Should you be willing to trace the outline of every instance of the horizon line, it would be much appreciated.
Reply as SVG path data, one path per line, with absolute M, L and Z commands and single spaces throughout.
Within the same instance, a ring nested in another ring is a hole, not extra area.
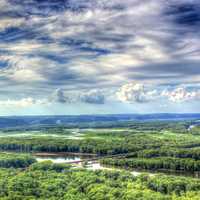
M 104 116 L 108 115 L 106 116 L 122 115 L 136 115 L 140 116 L 145 115 L 200 115 L 200 112 L 196 113 L 193 112 L 189 113 L 178 113 L 165 112 L 163 113 L 117 113 L 111 114 L 113 113 L 99 114 L 69 114 L 67 115 L 63 114 L 47 115 L 43 114 L 39 115 L 27 115 L 29 114 L 25 115 L 0 115 L 0 119 L 2 117 L 66 117 L 75 116 L 73 117 L 78 116 Z

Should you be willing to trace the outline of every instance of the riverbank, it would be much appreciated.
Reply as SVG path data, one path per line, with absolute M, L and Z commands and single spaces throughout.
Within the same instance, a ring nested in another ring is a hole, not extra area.
M 32 153 L 32 155 L 37 156 L 42 156 L 40 157 L 45 156 L 59 156 L 57 157 L 62 156 L 69 156 L 67 155 L 76 156 L 85 156 L 98 157 L 98 155 L 96 154 L 87 153 L 83 153 L 67 152 L 37 152 L 35 153 L 36 152 Z

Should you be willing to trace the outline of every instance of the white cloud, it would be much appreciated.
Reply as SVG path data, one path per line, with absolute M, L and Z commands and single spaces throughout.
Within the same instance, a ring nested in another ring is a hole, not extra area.
M 155 86 L 155 89 L 145 87 L 143 84 L 135 83 L 130 83 L 123 85 L 116 93 L 116 98 L 122 102 L 128 103 L 132 103 L 136 102 L 140 103 L 152 101 L 157 101 L 157 102 L 165 100 L 165 104 L 166 103 L 170 101 L 174 103 L 181 102 L 197 100 L 200 100 L 200 90 L 197 88 L 191 88 L 181 87 L 173 88 L 169 86 L 168 85 L 167 89 L 163 89 L 163 87 Z M 165 99 L 162 98 L 164 97 Z
M 37 100 L 30 97 L 26 97 L 28 98 L 25 98 L 17 100 L 10 100 L 12 99 L 5 100 L 1 100 L 0 102 L 0 106 L 5 107 L 21 108 L 30 107 L 36 105 L 44 105 L 50 103 L 48 102 L 44 99 L 37 99 Z
M 136 102 L 140 103 L 147 102 L 153 100 L 154 100 L 157 95 L 157 91 L 155 90 L 147 90 L 144 86 L 143 84 L 135 83 L 130 83 L 123 85 L 116 93 L 117 99 L 121 101 L 122 102 L 126 102 L 131 103 Z
M 23 26 L 25 23 L 25 19 L 23 18 L 17 18 L 14 20 L 11 18 L 2 18 L 4 19 L 0 19 L 0 31 L 5 31 L 5 29 L 12 27 L 16 27 Z
M 161 92 L 161 96 L 167 97 L 170 101 L 175 102 L 182 102 L 187 101 L 200 99 L 200 91 L 198 90 L 190 90 L 190 91 L 183 87 L 178 87 L 173 90 L 169 91 L 170 90 L 165 90 Z
M 72 98 L 70 98 L 67 96 L 66 95 L 62 89 L 60 88 L 59 88 L 55 90 L 49 98 L 50 101 L 53 102 L 64 103 L 68 103 L 72 102 Z
M 91 90 L 87 92 L 82 93 L 84 92 L 81 93 L 79 97 L 82 102 L 92 104 L 104 104 L 105 102 L 105 97 L 103 93 L 101 91 L 97 90 Z
M 12 79 L 20 82 L 24 82 L 39 81 L 44 80 L 42 76 L 35 71 L 30 69 L 20 69 L 18 70 L 17 70 L 9 76 Z
M 1 0 L 0 5 L 0 10 L 6 11 L 11 10 L 12 10 L 11 6 L 8 0 Z
M 19 56 L 27 56 L 28 54 L 32 54 L 36 57 L 37 53 L 58 53 L 62 53 L 67 50 L 71 50 L 70 47 L 63 47 L 60 45 L 56 43 L 49 43 L 45 44 L 36 40 L 32 39 L 33 40 L 29 40 L 22 38 L 19 39 L 21 40 L 14 41 L 11 43 L 4 42 L 0 43 L 0 48 L 10 52 L 13 57 L 13 53 L 16 57 Z M 23 35 L 22 36 L 23 38 Z
M 17 82 L 23 82 L 40 81 L 44 81 L 45 79 L 40 70 L 47 64 L 47 61 L 44 61 L 44 59 L 35 58 L 31 58 L 23 56 L 18 56 L 14 55 L 16 56 L 2 56 L 2 59 L 7 60 L 9 60 L 9 67 L 1 70 L 4 74 L 6 76 L 11 80 L 13 80 Z
M 55 90 L 49 98 L 48 98 L 50 102 L 55 103 L 60 103 L 64 104 L 73 103 L 78 103 L 83 102 L 81 103 L 96 104 L 104 104 L 105 100 L 105 97 L 102 91 L 98 90 L 81 91 L 76 91 L 72 92 L 66 91 L 60 88 L 59 88 Z

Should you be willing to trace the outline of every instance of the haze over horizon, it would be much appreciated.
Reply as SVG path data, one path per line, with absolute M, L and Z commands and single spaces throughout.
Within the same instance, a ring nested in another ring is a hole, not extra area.
M 123 1 L 115 0 L 0 0 L 0 116 L 19 115 L 64 115 L 97 114 L 144 113 L 200 113 L 200 2 L 196 0 L 129 0 Z

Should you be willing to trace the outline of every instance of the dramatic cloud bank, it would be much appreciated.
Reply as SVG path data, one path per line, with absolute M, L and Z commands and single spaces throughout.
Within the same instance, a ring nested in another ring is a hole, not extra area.
M 70 105 L 71 113 L 76 114 L 78 105 L 85 106 L 85 114 L 89 110 L 95 113 L 104 105 L 110 108 L 115 112 L 115 103 L 121 112 L 131 111 L 135 112 L 133 104 L 142 104 L 141 112 L 149 112 L 150 107 L 156 112 L 161 112 L 159 105 L 167 105 L 169 112 L 173 112 L 177 102 L 184 103 L 188 109 L 187 112 L 200 112 L 200 108 L 192 102 L 199 102 L 200 72 L 200 2 L 196 0 L 166 0 L 86 0 L 62 0 L 56 1 L 48 0 L 44 1 L 32 0 L 0 0 L 0 105 L 12 106 L 25 105 L 30 105 L 38 106 L 38 110 L 45 104 L 55 104 L 63 107 L 63 115 L 70 109 L 65 106 Z M 45 100 L 44 104 L 39 102 Z

